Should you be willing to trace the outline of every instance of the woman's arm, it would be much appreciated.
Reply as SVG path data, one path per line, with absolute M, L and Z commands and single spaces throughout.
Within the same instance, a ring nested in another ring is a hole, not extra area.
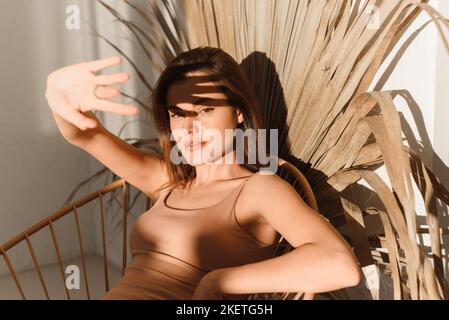
M 154 201 L 159 197 L 160 193 L 159 187 L 169 180 L 164 162 L 158 155 L 149 153 L 132 146 L 110 132 L 100 124 L 92 110 L 96 109 L 121 114 L 133 114 L 137 109 L 133 106 L 118 104 L 105 99 L 116 97 L 120 94 L 119 90 L 109 85 L 126 81 L 130 78 L 124 73 L 97 76 L 93 73 L 105 67 L 120 63 L 120 59 L 109 58 L 101 60 L 76 64 L 52 72 L 47 79 L 47 87 L 45 95 L 59 130 L 65 139 L 72 144 L 81 148 L 93 156 L 117 175 L 130 183 L 143 192 Z
M 290 185 L 285 181 L 277 176 L 256 175 L 246 186 L 247 192 L 245 198 L 250 207 L 257 212 L 295 248 L 291 251 L 281 256 L 258 262 L 239 266 L 220 269 L 210 272 L 201 280 L 196 299 L 209 290 L 229 294 L 240 294 L 278 292 L 300 292 L 315 293 L 331 291 L 357 285 L 361 279 L 361 271 L 357 260 L 348 244 L 328 222 L 317 212 L 308 206 Z
M 329 246 L 317 243 L 307 243 L 283 255 L 262 261 L 245 265 L 214 270 L 205 276 L 202 280 L 207 292 L 215 291 L 226 294 L 240 294 L 286 292 L 320 293 L 332 291 L 347 287 L 355 286 L 360 283 L 361 276 L 358 266 L 353 259 L 349 258 L 347 252 L 336 251 Z
M 70 143 L 86 151 L 94 157 L 118 176 L 124 179 L 151 198 L 153 202 L 157 200 L 161 191 L 157 190 L 160 186 L 168 181 L 168 177 L 164 162 L 159 155 L 146 152 L 131 145 L 110 132 L 98 122 L 97 127 L 78 132 L 76 127 L 66 121 L 55 113 L 52 113 L 59 128 L 65 127 L 61 131 Z M 92 112 L 85 112 L 84 114 L 89 117 L 96 117 Z

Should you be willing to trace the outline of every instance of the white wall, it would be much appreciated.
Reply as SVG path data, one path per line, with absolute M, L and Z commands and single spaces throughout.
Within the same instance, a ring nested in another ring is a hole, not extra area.
M 117 54 L 102 40 L 92 36 L 93 27 L 123 48 L 127 48 L 128 37 L 109 14 L 95 0 L 19 0 L 15 1 L 0 1 L 0 35 L 2 40 L 0 66 L 0 168 L 1 172 L 0 189 L 0 243 L 4 242 L 61 207 L 73 189 L 82 181 L 101 168 L 100 163 L 83 151 L 67 143 L 59 133 L 44 97 L 46 76 L 52 71 L 69 64 L 106 57 Z M 85 251 L 90 252 L 99 250 L 98 206 L 94 205 L 80 212 Z M 55 224 L 63 255 L 68 258 L 79 255 L 79 251 L 73 215 Z M 41 264 L 55 261 L 53 245 L 47 231 L 45 236 L 32 237 Z M 18 270 L 26 269 L 33 266 L 31 257 L 25 245 L 7 253 Z M 99 116 L 104 125 L 116 135 L 124 121 L 145 117 L 143 113 L 133 118 L 108 114 Z M 104 70 L 108 73 L 120 70 L 130 71 L 133 80 L 119 88 L 130 94 L 135 94 L 138 89 L 142 99 L 146 92 L 136 85 L 137 78 L 126 61 L 122 66 Z M 80 7 L 81 28 L 77 31 L 66 28 L 66 7 L 74 4 Z M 154 132 L 147 126 L 132 125 L 120 137 L 154 136 Z M 76 199 L 104 185 L 104 178 L 81 187 L 76 194 Z M 112 227 L 117 221 L 117 213 L 107 216 L 107 223 Z M 1 258 L 0 275 L 7 271 Z M 108 1 L 117 9 L 117 1 Z M 110 254 L 119 256 L 119 251 L 115 250 Z M 131 58 L 141 59 L 136 52 Z M 122 12 L 127 12 L 121 0 Z M 136 211 L 142 212 L 142 207 Z
M 44 95 L 46 77 L 50 71 L 69 63 L 81 60 L 85 57 L 79 46 L 79 36 L 64 28 L 65 6 L 75 1 L 55 1 L 49 0 L 37 1 L 20 0 L 18 1 L 2 1 L 0 7 L 0 36 L 2 40 L 0 67 L 1 72 L 0 83 L 0 168 L 1 172 L 0 193 L 0 242 L 2 243 L 59 208 L 77 183 L 89 175 L 89 160 L 83 152 L 68 144 L 58 132 L 46 103 Z M 58 225 L 64 253 L 71 257 L 79 252 L 74 239 L 75 234 L 70 227 L 73 223 L 68 221 Z M 54 260 L 51 244 L 48 237 L 37 237 L 35 246 L 40 260 L 43 264 Z M 31 267 L 33 261 L 23 245 L 22 247 L 8 254 L 19 270 Z M 82 227 L 89 239 L 90 217 L 83 219 Z M 92 241 L 86 240 L 87 251 L 92 249 Z M 3 260 L 0 264 L 0 270 L 4 271 Z M 84 188 L 81 192 L 86 192 L 89 188 Z

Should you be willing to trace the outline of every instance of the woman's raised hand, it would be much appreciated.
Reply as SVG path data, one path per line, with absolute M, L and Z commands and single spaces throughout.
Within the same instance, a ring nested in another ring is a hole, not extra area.
M 87 116 L 83 112 L 98 110 L 127 115 L 137 114 L 138 110 L 137 106 L 117 103 L 107 100 L 116 97 L 120 95 L 120 91 L 111 85 L 118 83 L 123 83 L 129 80 L 129 74 L 124 72 L 96 75 L 95 73 L 103 69 L 111 66 L 120 64 L 122 61 L 121 57 L 116 56 L 109 58 L 85 62 L 67 66 L 50 73 L 47 79 L 47 86 L 45 94 L 51 110 L 80 129 L 83 130 L 94 128 L 99 124 L 96 118 Z

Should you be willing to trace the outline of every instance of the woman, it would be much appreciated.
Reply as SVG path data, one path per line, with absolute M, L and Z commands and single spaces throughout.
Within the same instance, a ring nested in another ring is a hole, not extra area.
M 286 181 L 273 174 L 262 174 L 263 165 L 258 161 L 249 164 L 249 155 L 258 143 L 245 141 L 243 151 L 244 164 L 234 145 L 235 137 L 226 133 L 235 129 L 252 130 L 260 129 L 260 115 L 255 96 L 238 63 L 220 48 L 200 47 L 182 53 L 170 63 L 157 81 L 152 98 L 153 117 L 160 134 L 160 142 L 163 152 L 161 157 L 135 148 L 109 132 L 98 122 L 92 110 L 97 110 L 127 115 L 135 114 L 139 110 L 134 106 L 115 103 L 109 100 L 120 95 L 120 91 L 110 85 L 126 82 L 130 76 L 126 73 L 95 75 L 98 71 L 121 62 L 119 57 L 81 63 L 57 70 L 48 76 L 46 96 L 59 130 L 68 141 L 91 154 L 111 170 L 150 197 L 154 203 L 151 209 L 140 216 L 133 226 L 130 238 L 132 262 L 127 268 L 124 277 L 102 299 L 203 299 L 246 298 L 249 293 L 283 292 L 324 292 L 357 285 L 360 280 L 360 269 L 350 247 L 329 223 L 303 201 Z M 295 249 L 277 258 L 272 256 L 273 249 L 281 234 Z

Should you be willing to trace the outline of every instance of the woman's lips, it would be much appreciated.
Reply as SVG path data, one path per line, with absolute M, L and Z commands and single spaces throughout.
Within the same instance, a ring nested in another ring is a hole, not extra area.
M 208 142 L 207 141 L 203 141 L 201 142 L 194 142 L 187 144 L 185 144 L 186 149 L 188 149 L 190 151 L 194 151 L 199 149 L 200 148 L 204 147 Z

